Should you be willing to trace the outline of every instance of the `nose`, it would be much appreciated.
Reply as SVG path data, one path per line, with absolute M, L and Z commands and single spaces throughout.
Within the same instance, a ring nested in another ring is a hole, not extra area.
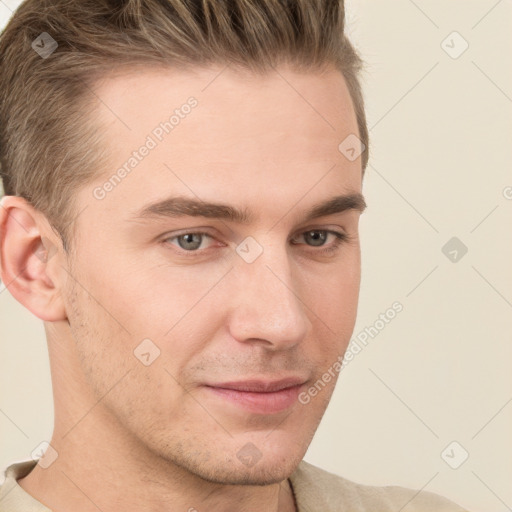
M 233 338 L 241 342 L 262 344 L 266 349 L 274 351 L 288 350 L 299 344 L 306 334 L 311 324 L 307 314 L 308 309 L 299 293 L 300 283 L 291 266 L 285 247 L 271 250 L 267 247 L 255 261 L 248 263 L 242 260 L 238 261 L 232 273 L 233 292 L 231 298 L 233 307 L 229 319 L 229 330 Z

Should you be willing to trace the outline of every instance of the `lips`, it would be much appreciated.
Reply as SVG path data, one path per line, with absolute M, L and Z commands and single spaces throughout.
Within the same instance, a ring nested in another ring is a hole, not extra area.
M 262 393 L 279 391 L 283 389 L 289 388 L 303 384 L 307 380 L 297 377 L 292 377 L 283 379 L 271 381 L 272 380 L 260 380 L 256 379 L 236 382 L 229 382 L 214 384 L 209 384 L 209 386 L 217 388 L 228 389 L 239 391 L 252 392 L 258 392 Z
M 222 401 L 224 405 L 228 404 L 237 408 L 241 408 L 252 413 L 263 414 L 275 414 L 286 410 L 296 403 L 300 390 L 306 379 L 297 377 L 291 377 L 278 380 L 268 380 L 256 379 L 234 382 L 225 382 L 205 385 L 205 389 L 215 398 Z

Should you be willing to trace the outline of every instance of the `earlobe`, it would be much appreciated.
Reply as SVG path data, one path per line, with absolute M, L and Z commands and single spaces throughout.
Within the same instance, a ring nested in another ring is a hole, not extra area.
M 51 278 L 50 266 L 58 265 L 59 253 L 54 234 L 50 236 L 49 224 L 41 213 L 36 210 L 23 198 L 15 196 L 4 196 L 0 205 L 0 278 L 15 299 L 42 320 L 52 322 L 67 318 L 61 296 L 60 283 Z

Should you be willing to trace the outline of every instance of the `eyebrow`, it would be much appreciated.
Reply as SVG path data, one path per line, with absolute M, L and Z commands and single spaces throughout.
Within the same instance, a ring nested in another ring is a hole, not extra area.
M 254 215 L 246 208 L 242 210 L 234 206 L 220 203 L 208 202 L 197 199 L 180 196 L 174 196 L 147 205 L 134 215 L 131 220 L 142 220 L 163 217 L 181 217 L 190 216 L 224 220 L 241 224 L 249 224 L 254 221 Z M 351 210 L 363 212 L 367 206 L 363 195 L 358 192 L 336 196 L 316 204 L 306 211 L 304 221 L 309 221 L 321 217 Z

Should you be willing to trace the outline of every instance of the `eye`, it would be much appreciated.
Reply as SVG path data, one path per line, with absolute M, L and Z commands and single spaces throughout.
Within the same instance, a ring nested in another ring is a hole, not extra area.
M 327 248 L 317 251 L 323 253 L 328 253 L 336 251 L 342 243 L 349 239 L 345 233 L 329 230 L 324 230 L 316 229 L 303 232 L 297 237 L 293 239 L 293 243 L 296 243 L 297 238 L 303 237 L 307 245 L 314 247 L 323 247 L 326 245 L 326 241 L 329 235 L 331 235 L 335 237 L 333 242 L 325 247 Z
M 190 232 L 177 235 L 173 236 L 165 239 L 164 242 L 170 242 L 176 240 L 179 248 L 186 252 L 195 252 L 199 249 L 206 249 L 205 247 L 201 247 L 203 242 L 205 238 L 212 238 L 208 233 L 200 232 Z
M 311 245 L 316 246 L 323 246 L 328 236 L 329 232 L 325 230 L 311 230 L 313 231 L 308 231 L 302 234 L 307 241 L 312 242 Z
M 315 229 L 302 232 L 291 240 L 292 244 L 297 245 L 303 245 L 298 239 L 303 238 L 307 246 L 314 248 L 318 248 L 312 252 L 323 254 L 328 254 L 336 252 L 341 244 L 349 239 L 348 235 L 342 232 L 327 230 Z M 179 253 L 186 256 L 195 256 L 207 251 L 212 246 L 203 244 L 207 239 L 214 240 L 214 237 L 208 233 L 199 231 L 200 232 L 185 232 L 168 237 L 162 240 L 163 243 L 174 245 Z M 329 244 L 326 243 L 330 235 L 335 239 Z

